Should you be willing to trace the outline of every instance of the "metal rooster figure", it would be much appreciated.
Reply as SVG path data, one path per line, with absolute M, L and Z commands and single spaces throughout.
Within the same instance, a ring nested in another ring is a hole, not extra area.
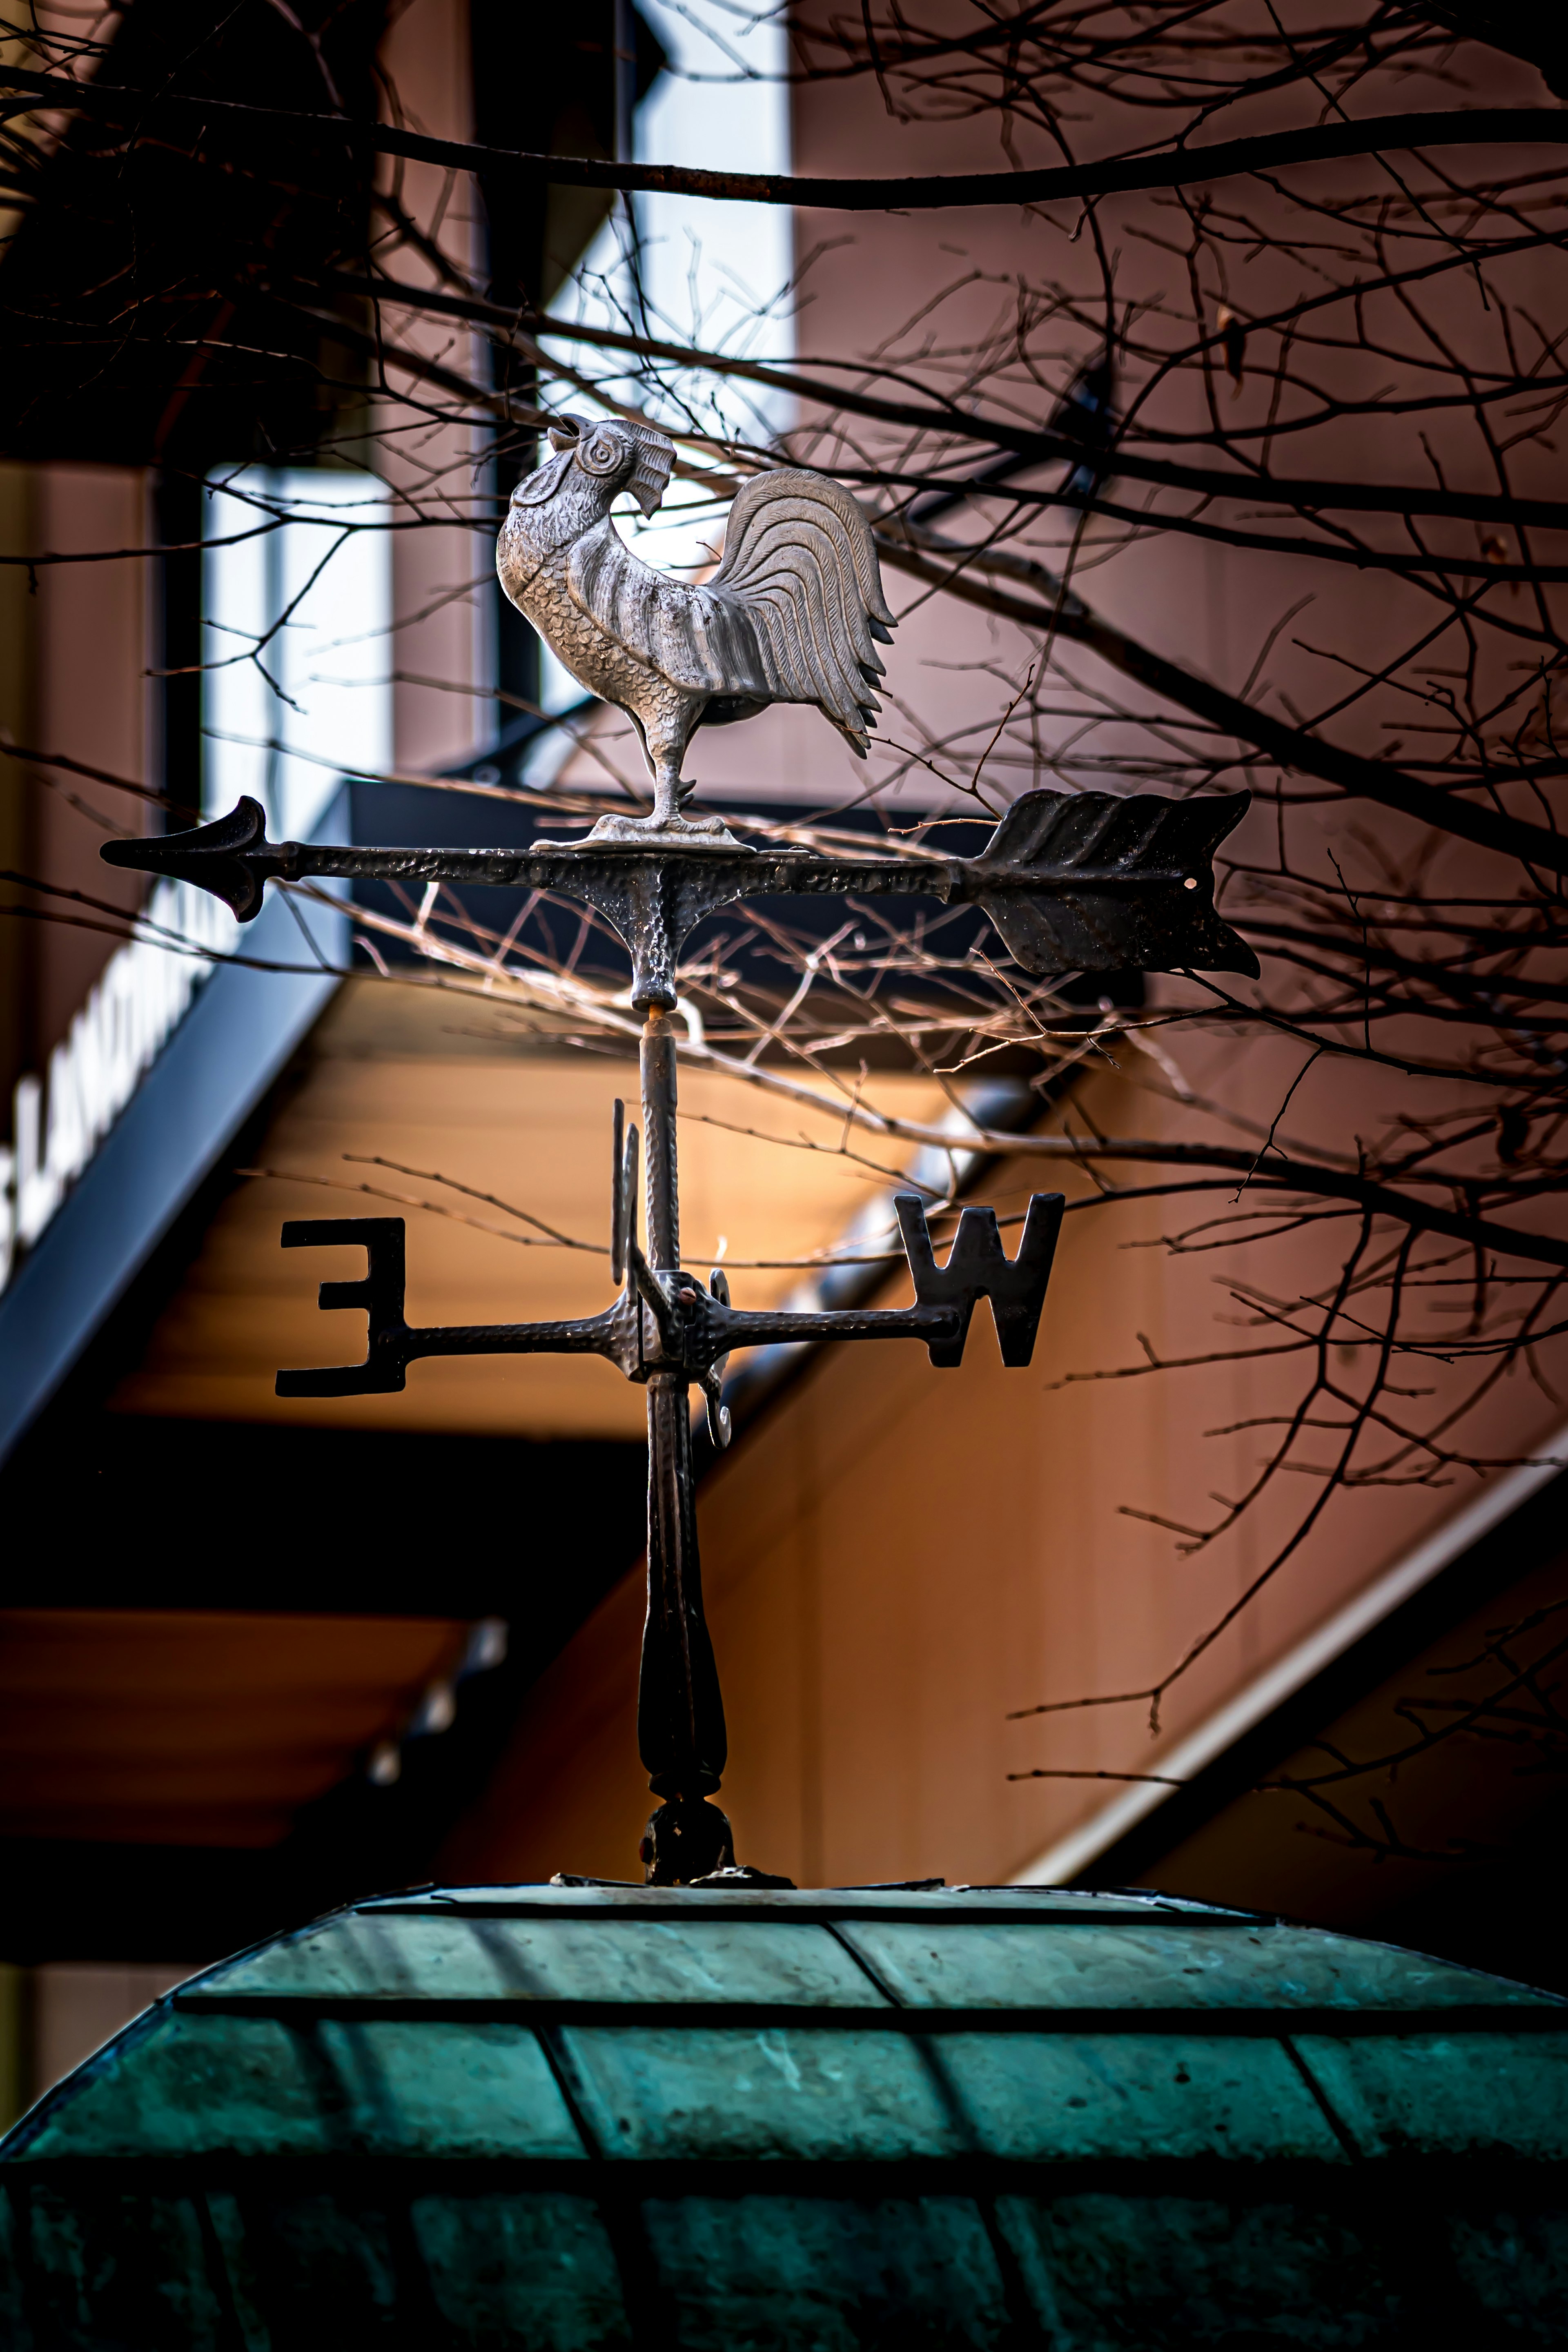
M 653 513 L 673 466 L 673 444 L 647 425 L 563 418 L 551 430 L 552 457 L 514 492 L 497 552 L 504 590 L 582 684 L 633 718 L 656 785 L 650 817 L 602 819 L 586 839 L 495 852 L 269 843 L 255 801 L 189 833 L 107 845 L 110 864 L 180 877 L 218 894 L 243 922 L 259 912 L 267 881 L 331 877 L 496 885 L 573 896 L 598 910 L 631 952 L 633 1001 L 641 1014 L 642 1185 L 638 1133 L 616 1105 L 611 1182 L 613 1304 L 595 1317 L 532 1324 L 417 1328 L 405 1320 L 405 1224 L 399 1218 L 333 1219 L 285 1224 L 284 1246 L 362 1246 L 365 1276 L 321 1285 L 320 1306 L 365 1311 L 369 1346 L 358 1366 L 278 1373 L 279 1395 L 324 1398 L 403 1390 L 408 1363 L 425 1356 L 595 1352 L 646 1389 L 649 1454 L 647 1595 L 637 1714 L 639 1750 L 659 1804 L 642 1843 L 646 1875 L 654 1884 L 755 1883 L 762 1874 L 736 1869 L 730 1823 L 715 1804 L 728 1748 L 717 1671 L 702 1610 L 689 1392 L 701 1391 L 715 1444 L 730 1442 L 721 1381 L 732 1349 L 781 1343 L 917 1338 L 938 1367 L 959 1365 L 975 1305 L 989 1300 L 1005 1364 L 1029 1362 L 1064 1206 L 1060 1194 L 1035 1195 L 1010 1262 L 990 1208 L 964 1208 L 945 1265 L 936 1264 L 921 1200 L 907 1193 L 895 1203 L 916 1300 L 912 1307 L 795 1313 L 737 1308 L 718 1269 L 704 1286 L 681 1264 L 677 1173 L 676 971 L 683 940 L 713 910 L 752 894 L 907 895 L 977 907 L 1026 972 L 1206 969 L 1257 972 L 1251 951 L 1214 912 L 1211 856 L 1247 805 L 1245 793 L 1189 800 L 1034 791 L 1012 804 L 978 857 L 938 860 L 749 846 L 715 817 L 685 814 L 681 762 L 697 726 L 744 719 L 776 701 L 813 702 L 863 756 L 890 629 L 870 524 L 856 499 L 829 479 L 797 468 L 757 475 L 733 501 L 722 564 L 705 586 L 673 583 L 642 564 L 618 537 L 610 509 L 623 491 Z M 638 1190 L 646 1195 L 646 1244 L 638 1239 Z
M 498 548 L 498 570 L 504 591 L 584 688 L 626 711 L 638 730 L 656 789 L 650 819 L 601 819 L 592 839 L 739 846 L 718 817 L 686 818 L 679 811 L 693 789 L 679 778 L 688 745 L 697 728 L 751 718 L 775 701 L 814 703 L 863 758 L 879 706 L 871 690 L 883 670 L 873 640 L 890 643 L 894 618 L 885 603 L 870 523 L 854 498 L 828 478 L 800 468 L 755 476 L 732 502 L 721 565 L 707 585 L 677 583 L 647 567 L 624 543 L 610 515 L 616 496 L 628 491 L 647 518 L 659 505 L 673 466 L 674 445 L 647 427 L 563 416 L 548 434 L 554 455 L 514 490 Z

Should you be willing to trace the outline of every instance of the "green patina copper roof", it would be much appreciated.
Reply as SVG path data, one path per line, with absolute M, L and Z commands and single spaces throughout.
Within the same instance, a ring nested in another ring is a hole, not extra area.
M 287 2352 L 318 2344 L 595 2352 L 597 2347 L 1058 2347 L 1568 2344 L 1568 2003 L 1404 1951 L 1166 1899 L 1025 1889 L 794 1893 L 552 1887 L 452 1891 L 363 1904 L 217 1967 L 167 1997 L 63 2083 L 0 2146 L 0 2344 L 16 2352 Z

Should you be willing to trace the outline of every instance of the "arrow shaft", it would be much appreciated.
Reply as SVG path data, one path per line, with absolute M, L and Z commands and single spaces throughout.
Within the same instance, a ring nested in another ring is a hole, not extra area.
M 1000 891 L 1047 892 L 1181 887 L 1193 868 L 1190 863 L 1131 870 L 1124 862 L 1090 860 L 1006 866 L 976 859 L 827 858 L 813 853 L 759 852 L 738 857 L 704 854 L 699 870 L 706 890 L 722 898 L 761 895 L 867 895 L 919 896 L 968 901 Z M 578 896 L 608 870 L 630 879 L 651 862 L 651 853 L 633 850 L 617 858 L 605 853 L 339 846 L 288 842 L 269 846 L 264 859 L 269 876 L 284 880 L 322 877 L 390 881 L 446 881 L 460 885 L 521 887 Z

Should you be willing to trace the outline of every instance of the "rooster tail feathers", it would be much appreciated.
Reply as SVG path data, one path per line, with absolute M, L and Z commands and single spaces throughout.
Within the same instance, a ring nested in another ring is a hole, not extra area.
M 776 698 L 816 703 L 862 756 L 878 706 L 868 688 L 884 673 L 875 646 L 890 642 L 895 619 L 885 600 L 869 521 L 853 495 L 822 476 L 795 469 L 782 469 L 754 478 L 741 490 L 731 510 L 723 562 L 710 585 L 745 609 L 755 629 L 769 688 Z
M 862 757 L 879 709 L 874 688 L 884 673 L 877 647 L 890 641 L 894 617 L 885 601 L 869 521 L 854 498 L 836 483 L 804 470 L 781 469 L 749 481 L 731 506 L 723 563 L 706 584 L 668 580 L 651 569 L 628 548 L 605 513 L 572 543 L 566 561 L 566 586 L 573 602 L 633 657 L 674 684 L 711 698 L 710 719 L 719 722 L 748 717 L 774 700 L 815 704 Z M 657 507 L 673 464 L 674 447 L 666 436 L 638 425 L 636 464 L 627 484 L 647 513 Z

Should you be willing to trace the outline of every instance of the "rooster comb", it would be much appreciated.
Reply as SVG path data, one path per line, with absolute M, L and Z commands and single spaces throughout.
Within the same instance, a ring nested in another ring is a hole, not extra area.
M 652 427 L 638 423 L 630 425 L 637 443 L 637 457 L 628 487 L 645 518 L 651 517 L 660 505 L 673 469 L 675 452 L 672 440 Z

